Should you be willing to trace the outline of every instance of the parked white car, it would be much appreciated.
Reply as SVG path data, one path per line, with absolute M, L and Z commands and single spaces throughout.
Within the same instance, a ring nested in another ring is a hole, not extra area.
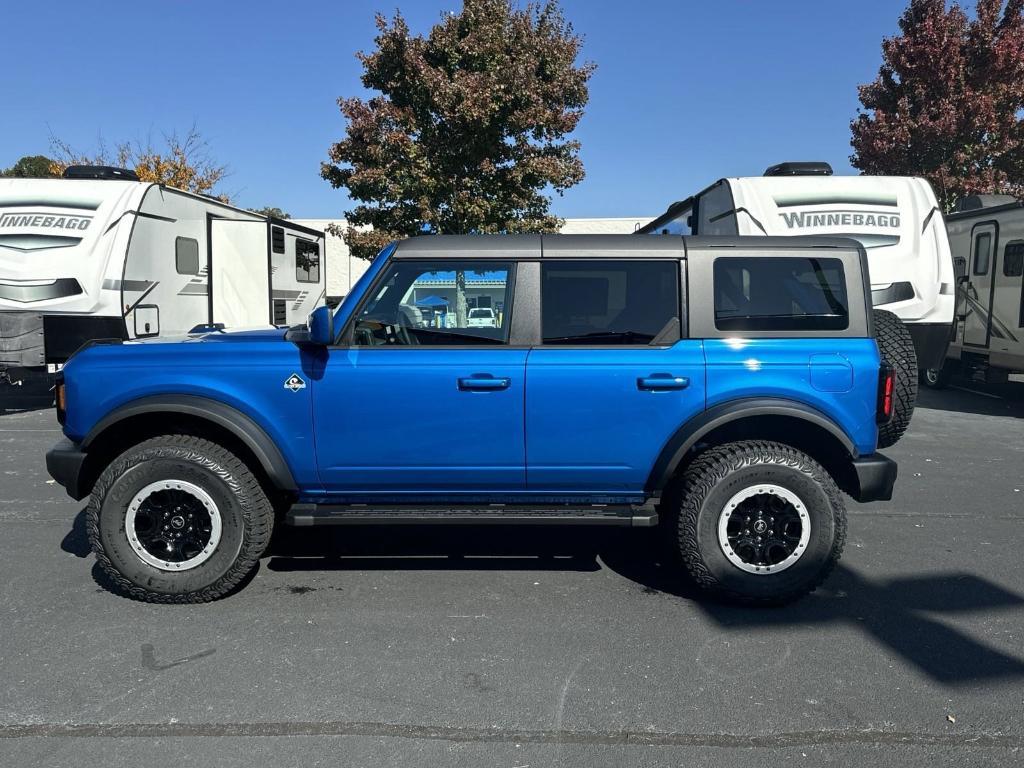
M 469 311 L 467 322 L 467 327 L 497 327 L 497 323 L 496 316 L 493 309 L 489 308 L 474 308 Z

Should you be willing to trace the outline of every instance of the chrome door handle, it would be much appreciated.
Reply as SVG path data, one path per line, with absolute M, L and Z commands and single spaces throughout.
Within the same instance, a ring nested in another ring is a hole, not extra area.
M 637 389 L 650 391 L 665 390 L 681 390 L 690 386 L 688 377 L 672 376 L 668 374 L 652 374 L 651 376 L 637 378 Z
M 458 386 L 461 391 L 487 391 L 508 389 L 511 383 L 510 377 L 493 377 L 473 376 L 473 377 L 458 378 Z

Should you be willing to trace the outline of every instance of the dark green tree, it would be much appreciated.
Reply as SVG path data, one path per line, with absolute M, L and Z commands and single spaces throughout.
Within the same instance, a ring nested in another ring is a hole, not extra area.
M 549 211 L 551 191 L 560 194 L 584 178 L 578 141 L 567 138 L 577 126 L 588 99 L 588 82 L 595 65 L 577 62 L 582 43 L 554 0 L 518 7 L 510 0 L 465 0 L 461 12 L 447 15 L 425 35 L 413 35 L 400 13 L 389 21 L 378 14 L 376 48 L 372 53 L 360 53 L 364 86 L 380 93 L 367 99 L 342 97 L 338 103 L 347 123 L 347 135 L 329 149 L 329 162 L 322 163 L 321 174 L 334 188 L 344 188 L 357 205 L 345 213 L 348 226 L 341 233 L 355 256 L 369 259 L 389 240 L 421 233 L 480 233 L 556 231 L 562 222 Z
M 281 219 L 289 219 L 291 218 L 290 214 L 277 207 L 264 207 L 260 208 L 247 209 L 254 213 L 269 217 Z
M 11 167 L 0 172 L 0 176 L 12 178 L 51 178 L 60 176 L 60 169 L 57 163 L 46 156 L 37 155 L 22 157 Z

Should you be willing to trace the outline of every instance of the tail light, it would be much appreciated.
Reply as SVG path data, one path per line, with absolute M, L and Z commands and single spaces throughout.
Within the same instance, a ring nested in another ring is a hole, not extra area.
M 880 366 L 876 417 L 877 424 L 887 424 L 892 418 L 894 405 L 895 369 L 884 361 Z
M 63 374 L 57 373 L 55 383 L 55 402 L 57 419 L 60 425 L 64 425 L 66 418 L 66 395 L 65 384 Z

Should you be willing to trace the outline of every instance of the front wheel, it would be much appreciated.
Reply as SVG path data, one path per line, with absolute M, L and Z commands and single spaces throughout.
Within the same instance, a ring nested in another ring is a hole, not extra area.
M 712 448 L 699 456 L 685 472 L 676 533 L 681 556 L 689 573 L 700 586 L 731 599 L 745 603 L 779 604 L 788 602 L 814 590 L 828 576 L 841 555 L 846 536 L 846 511 L 838 488 L 826 471 L 806 454 L 783 444 L 761 441 L 743 441 Z
M 103 471 L 94 488 L 87 509 L 87 531 L 100 566 L 120 591 L 132 598 L 150 602 L 171 603 L 205 602 L 226 595 L 253 570 L 269 542 L 274 520 L 273 508 L 259 483 L 245 463 L 220 445 L 193 436 L 169 435 L 145 441 L 121 454 Z

